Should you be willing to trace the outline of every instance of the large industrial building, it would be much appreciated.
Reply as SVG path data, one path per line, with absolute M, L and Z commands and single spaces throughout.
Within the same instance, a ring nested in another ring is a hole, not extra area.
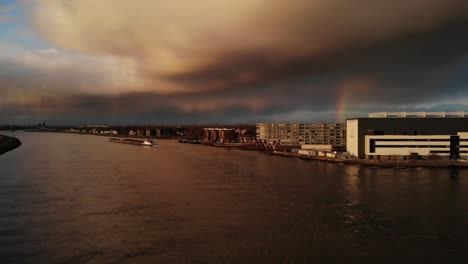
M 279 141 L 281 146 L 299 146 L 304 145 L 327 146 L 337 146 L 344 147 L 346 144 L 346 124 L 342 123 L 259 123 L 257 126 L 257 140 L 270 141 L 274 140 Z
M 468 118 L 464 112 L 450 113 L 440 112 L 442 113 L 384 113 L 370 114 L 368 118 L 347 119 L 347 150 L 350 154 L 359 158 L 378 159 L 468 159 Z

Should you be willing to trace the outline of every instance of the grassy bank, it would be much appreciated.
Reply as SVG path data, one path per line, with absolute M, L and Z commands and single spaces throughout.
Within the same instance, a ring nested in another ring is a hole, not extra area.
M 18 147 L 21 145 L 21 141 L 16 138 L 0 135 L 0 155 L 1 155 Z

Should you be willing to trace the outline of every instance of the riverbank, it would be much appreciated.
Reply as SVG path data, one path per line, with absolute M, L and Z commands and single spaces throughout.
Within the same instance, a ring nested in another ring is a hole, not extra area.
M 299 158 L 305 160 L 312 160 L 333 163 L 358 165 L 379 168 L 468 168 L 468 162 L 445 160 L 432 160 L 428 161 L 422 160 L 371 160 L 352 158 L 334 158 L 318 156 L 308 156 L 292 152 L 288 152 L 286 148 L 283 148 L 287 151 L 280 151 L 272 152 L 271 150 L 267 150 L 262 144 L 248 143 L 218 144 L 201 141 L 199 143 L 206 146 L 230 149 L 235 149 L 247 151 L 251 151 L 268 152 L 272 155 L 287 157 Z M 86 133 L 55 131 L 40 131 L 42 132 L 61 133 L 65 134 L 88 135 L 106 137 L 131 138 L 136 139 L 151 139 L 155 140 L 170 139 L 180 139 L 180 137 L 154 137 L 121 135 Z M 188 142 L 179 142 L 183 144 Z
M 129 135 L 115 134 L 95 133 L 70 132 L 63 131 L 43 130 L 25 130 L 25 132 L 42 133 L 56 133 L 63 134 L 84 135 L 94 136 L 107 137 L 125 138 L 134 139 L 151 139 L 155 140 L 176 139 L 180 139 L 180 137 L 162 136 L 146 136 L 142 135 L 138 136 L 139 135 Z
M 381 160 L 373 160 L 359 159 L 350 157 L 346 158 L 338 158 L 319 156 L 314 156 L 302 155 L 294 152 L 286 151 L 273 151 L 262 148 L 255 144 L 256 143 L 243 145 L 239 144 L 217 144 L 202 142 L 203 145 L 215 147 L 232 148 L 248 151 L 247 150 L 253 151 L 268 152 L 272 155 L 275 155 L 285 157 L 297 158 L 305 160 L 310 160 L 333 163 L 342 164 L 358 165 L 377 168 L 464 168 L 468 169 L 468 162 L 447 160 Z
M 21 141 L 16 138 L 0 135 L 0 155 L 19 147 L 21 145 Z
M 468 168 L 468 162 L 455 161 L 445 160 L 431 161 L 415 160 L 385 160 L 387 161 L 380 160 L 378 161 L 361 159 L 351 158 L 350 159 L 334 158 L 315 156 L 308 156 L 295 153 L 287 152 L 278 152 L 271 152 L 271 155 L 276 155 L 280 156 L 287 157 L 299 158 L 305 160 L 312 160 L 343 164 L 350 164 L 381 168 Z

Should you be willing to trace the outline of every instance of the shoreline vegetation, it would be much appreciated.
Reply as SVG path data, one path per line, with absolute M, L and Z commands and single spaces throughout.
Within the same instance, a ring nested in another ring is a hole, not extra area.
M 0 135 L 0 155 L 17 148 L 22 144 L 20 140 L 16 138 L 2 135 Z
M 368 167 L 381 168 L 461 168 L 468 169 L 468 162 L 447 160 L 433 160 L 429 161 L 417 160 L 400 160 L 376 161 L 363 159 L 351 158 L 346 159 L 340 158 L 333 158 L 317 156 L 307 156 L 296 153 L 283 151 L 272 151 L 257 147 L 255 143 L 245 144 L 247 143 L 237 144 L 217 144 L 200 141 L 202 145 L 213 147 L 217 147 L 229 149 L 237 149 L 247 151 L 252 151 L 267 152 L 270 154 L 284 157 L 297 158 L 304 160 L 309 160 L 341 164 L 359 165 Z M 59 131 L 27 131 L 30 132 L 46 132 L 85 135 L 89 135 L 109 137 L 130 138 L 148 138 L 157 140 L 166 139 L 181 139 L 181 137 L 154 137 L 139 136 L 117 135 L 86 133 L 67 132 Z

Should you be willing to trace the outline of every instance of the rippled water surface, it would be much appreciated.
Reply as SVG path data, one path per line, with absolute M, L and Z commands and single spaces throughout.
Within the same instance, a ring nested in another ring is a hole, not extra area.
M 468 260 L 468 171 L 439 169 L 377 169 L 333 164 L 272 156 L 262 153 L 215 148 L 198 145 L 180 144 L 172 140 L 160 140 L 160 148 L 140 147 L 106 142 L 104 137 L 59 134 L 17 132 L 12 134 L 24 142 L 21 147 L 0 157 L 0 263 L 398 263 L 460 263 Z

